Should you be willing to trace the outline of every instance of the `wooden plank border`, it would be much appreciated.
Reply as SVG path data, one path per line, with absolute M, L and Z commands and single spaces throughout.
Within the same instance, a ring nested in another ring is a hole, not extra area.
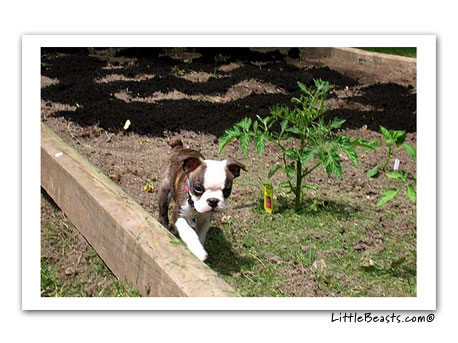
M 388 80 L 395 82 L 412 85 L 416 87 L 417 62 L 415 58 L 368 51 L 354 48 L 340 47 L 314 47 L 312 48 L 301 48 L 302 53 L 311 61 L 315 58 L 326 58 L 324 64 L 337 70 L 342 69 L 342 72 L 347 72 L 346 68 L 351 68 L 351 71 L 362 72 L 372 76 L 376 80 L 381 72 L 379 68 L 383 67 L 383 73 L 389 70 Z
M 67 144 L 45 125 L 41 124 L 41 185 L 83 235 L 116 276 L 130 283 L 144 296 L 173 297 L 185 296 L 190 297 L 225 297 L 238 296 L 236 292 L 212 270 L 188 251 L 183 244 L 122 190 L 74 149 Z

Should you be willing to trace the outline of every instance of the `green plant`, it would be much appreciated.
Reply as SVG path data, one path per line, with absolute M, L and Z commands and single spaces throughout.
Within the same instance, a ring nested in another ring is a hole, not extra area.
M 239 140 L 241 150 L 245 155 L 248 151 L 252 139 L 259 155 L 263 153 L 267 140 L 281 149 L 283 164 L 278 164 L 268 171 L 268 178 L 272 177 L 279 169 L 283 169 L 287 178 L 287 182 L 282 182 L 279 186 L 285 188 L 295 196 L 295 212 L 300 211 L 302 191 L 305 188 L 316 188 L 311 185 L 303 184 L 304 178 L 321 165 L 329 175 L 334 174 L 342 177 L 342 170 L 340 152 L 344 152 L 354 165 L 358 166 L 358 158 L 353 146 L 358 145 L 371 149 L 374 142 L 367 142 L 360 139 L 352 140 L 343 135 L 339 135 L 334 132 L 346 121 L 335 118 L 329 122 L 325 123 L 322 116 L 327 110 L 324 102 L 330 89 L 329 83 L 321 80 L 314 80 L 314 86 L 307 87 L 303 83 L 297 82 L 302 94 L 298 98 L 293 97 L 291 101 L 296 105 L 292 108 L 276 105 L 271 108 L 270 115 L 264 118 L 259 117 L 253 122 L 251 118 L 245 118 L 231 128 L 226 130 L 224 135 L 220 139 L 220 153 L 228 143 L 235 139 Z M 296 140 L 298 144 L 284 144 L 288 141 Z
M 177 66 L 173 66 L 171 69 L 171 72 L 180 76 L 184 76 L 186 73 L 187 72 L 183 69 L 181 69 Z
M 393 154 L 394 147 L 403 147 L 410 158 L 414 161 L 416 161 L 416 149 L 405 142 L 406 136 L 406 132 L 403 130 L 388 130 L 382 126 L 380 126 L 380 131 L 384 137 L 385 143 L 386 156 L 382 166 L 382 170 L 387 178 L 400 181 L 405 188 L 405 193 L 412 202 L 416 202 L 416 192 L 414 184 L 416 181 L 416 175 L 412 176 L 408 173 L 395 170 L 395 171 L 386 172 L 386 168 Z M 399 192 L 398 188 L 394 188 L 381 192 L 382 196 L 377 203 L 377 206 L 382 206 L 397 196 Z M 377 175 L 379 171 L 380 163 L 367 172 L 367 177 L 371 178 Z M 413 178 L 413 182 L 408 180 Z

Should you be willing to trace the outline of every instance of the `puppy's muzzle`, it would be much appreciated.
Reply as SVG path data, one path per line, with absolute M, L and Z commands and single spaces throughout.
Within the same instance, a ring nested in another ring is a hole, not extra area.
M 207 199 L 207 202 L 209 206 L 213 209 L 214 209 L 218 206 L 219 202 L 219 199 L 214 198 L 211 198 Z

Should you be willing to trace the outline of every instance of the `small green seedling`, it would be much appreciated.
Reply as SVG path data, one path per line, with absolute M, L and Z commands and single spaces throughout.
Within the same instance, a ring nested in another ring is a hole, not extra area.
M 186 73 L 187 72 L 183 69 L 181 69 L 177 66 L 173 66 L 171 69 L 171 72 L 180 76 L 184 76 Z
M 405 188 L 405 193 L 411 202 L 416 202 L 416 193 L 414 184 L 416 182 L 416 175 L 412 177 L 407 173 L 395 170 L 395 171 L 386 172 L 386 168 L 393 154 L 394 147 L 403 147 L 410 158 L 414 161 L 416 161 L 416 149 L 405 142 L 406 136 L 406 132 L 403 130 L 388 130 L 382 126 L 380 126 L 380 131 L 384 137 L 386 148 L 386 156 L 382 166 L 382 171 L 388 179 L 399 181 Z M 399 192 L 398 188 L 393 188 L 388 190 L 383 191 L 380 198 L 377 203 L 377 206 L 382 206 L 397 196 Z M 366 173 L 368 178 L 374 177 L 378 174 L 380 165 L 377 165 Z M 414 182 L 408 180 L 413 178 Z

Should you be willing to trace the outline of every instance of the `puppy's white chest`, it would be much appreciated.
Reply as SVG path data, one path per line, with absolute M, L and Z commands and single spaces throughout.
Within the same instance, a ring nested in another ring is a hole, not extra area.
M 194 208 L 193 209 L 187 201 L 186 204 L 180 206 L 179 217 L 184 218 L 187 222 L 189 226 L 190 226 L 197 231 L 203 226 L 201 225 L 208 225 L 211 220 L 212 214 L 210 213 L 201 213 L 197 212 Z

